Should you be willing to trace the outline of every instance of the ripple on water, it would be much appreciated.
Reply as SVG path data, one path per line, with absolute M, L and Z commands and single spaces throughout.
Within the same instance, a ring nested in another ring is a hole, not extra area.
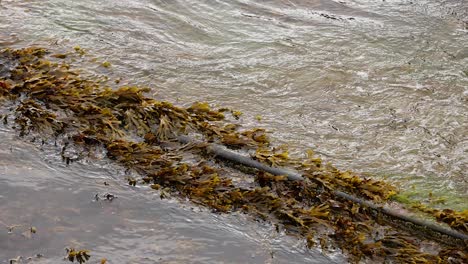
M 111 263 L 218 263 L 222 262 L 237 263 L 295 262 L 322 263 L 335 263 L 330 259 L 322 255 L 317 249 L 307 250 L 305 244 L 284 235 L 275 234 L 274 227 L 253 221 L 244 215 L 215 215 L 210 212 L 187 203 L 174 200 L 161 200 L 158 193 L 144 188 L 140 189 L 126 185 L 125 176 L 122 169 L 112 165 L 95 163 L 89 164 L 78 162 L 65 167 L 62 161 L 55 157 L 54 150 L 48 149 L 40 150 L 37 144 L 31 143 L 15 137 L 15 133 L 5 128 L 0 130 L 0 143 L 0 212 L 0 263 L 17 256 L 28 257 L 43 254 L 43 259 L 34 259 L 39 263 L 56 263 L 61 260 L 65 254 L 64 247 L 70 247 L 90 249 L 93 259 L 107 258 Z M 102 198 L 108 192 L 118 197 L 111 201 Z M 37 230 L 37 234 L 30 234 L 29 230 L 33 225 Z M 10 234 L 6 226 L 15 226 Z M 95 198 L 96 193 L 100 198 L 97 202 Z
M 109 74 L 113 77 L 122 76 L 122 84 L 136 84 L 158 88 L 155 95 L 166 100 L 187 104 L 194 101 L 207 101 L 216 105 L 228 106 L 245 112 L 240 121 L 246 126 L 262 126 L 275 132 L 272 136 L 281 143 L 288 143 L 296 154 L 306 148 L 313 148 L 326 159 L 344 169 L 351 169 L 370 176 L 397 181 L 405 191 L 417 191 L 416 198 L 423 200 L 428 192 L 448 198 L 443 207 L 467 210 L 468 184 L 466 172 L 468 168 L 467 114 L 468 72 L 466 21 L 467 8 L 463 1 L 323 1 L 281 0 L 259 1 L 240 0 L 232 1 L 159 1 L 155 0 L 121 1 L 84 1 L 37 0 L 32 1 L 2 1 L 0 16 L 0 48 L 12 41 L 11 46 L 18 47 L 36 44 L 59 50 L 70 50 L 77 44 L 90 51 L 79 66 L 93 74 Z M 96 61 L 109 60 L 112 64 L 111 69 L 102 69 Z M 16 184 L 37 188 L 37 183 L 19 180 Z M 45 182 L 51 175 L 36 176 Z M 262 116 L 261 123 L 255 120 L 256 115 Z

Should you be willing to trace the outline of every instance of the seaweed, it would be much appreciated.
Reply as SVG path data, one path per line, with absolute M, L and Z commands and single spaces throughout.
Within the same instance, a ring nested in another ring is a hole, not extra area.
M 240 125 L 227 122 L 223 113 L 230 110 L 223 109 L 213 110 L 208 103 L 197 102 L 188 107 L 181 107 L 144 95 L 151 90 L 131 86 L 115 87 L 103 87 L 98 80 L 84 79 L 67 65 L 55 63 L 47 60 L 48 51 L 40 48 L 27 48 L 18 50 L 7 49 L 0 51 L 0 57 L 9 60 L 13 66 L 0 81 L 0 98 L 15 103 L 15 107 L 7 115 L 15 117 L 15 124 L 20 135 L 31 135 L 46 139 L 52 136 L 62 145 L 62 156 L 67 164 L 80 158 L 69 157 L 66 153 L 68 147 L 79 148 L 85 154 L 99 148 L 105 149 L 108 158 L 125 167 L 133 176 L 126 178 L 130 185 L 147 184 L 163 198 L 178 197 L 206 207 L 218 213 L 242 212 L 252 215 L 260 221 L 268 221 L 290 234 L 302 237 L 310 248 L 318 244 L 324 249 L 338 247 L 349 256 L 350 261 L 370 260 L 388 262 L 440 263 L 449 261 L 462 263 L 466 259 L 467 245 L 455 247 L 441 243 L 439 252 L 427 253 L 422 250 L 425 237 L 410 237 L 409 233 L 386 223 L 372 210 L 336 196 L 334 190 L 342 190 L 360 197 L 383 203 L 397 194 L 397 188 L 386 182 L 361 177 L 350 171 L 342 171 L 314 156 L 312 151 L 307 152 L 306 158 L 292 157 L 285 146 L 273 146 L 267 136 L 266 130 L 261 128 L 239 131 Z M 177 143 L 179 136 L 194 133 L 201 135 L 206 142 L 215 142 L 231 148 L 255 150 L 254 158 L 268 165 L 294 168 L 302 173 L 307 180 L 300 182 L 287 180 L 286 176 L 276 176 L 257 170 L 254 183 L 240 188 L 224 171 L 205 159 L 209 154 L 206 143 L 184 145 Z M 467 212 L 421 208 L 427 213 L 459 230 L 467 232 Z M 68 249 L 68 260 L 83 263 L 89 259 L 88 251 Z M 102 198 L 111 202 L 116 196 L 106 193 Z M 195 154 L 195 160 L 187 161 L 185 157 L 190 153 Z M 75 51 L 81 56 L 86 53 L 78 46 Z M 241 114 L 232 113 L 235 118 Z
M 66 248 L 67 255 L 66 258 L 71 262 L 75 262 L 75 261 L 81 264 L 84 263 L 90 259 L 90 254 L 89 256 L 90 251 L 88 250 L 76 250 L 73 248 Z

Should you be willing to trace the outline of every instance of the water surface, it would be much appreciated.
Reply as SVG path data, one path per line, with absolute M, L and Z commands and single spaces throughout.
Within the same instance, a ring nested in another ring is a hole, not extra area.
M 23 256 L 25 264 L 27 258 L 32 257 L 33 263 L 60 263 L 66 254 L 65 247 L 74 247 L 78 249 L 89 249 L 92 257 L 91 263 L 96 263 L 104 257 L 111 263 L 303 263 L 335 263 L 341 258 L 323 256 L 317 249 L 307 250 L 304 242 L 276 232 L 274 227 L 266 223 L 257 222 L 243 214 L 227 215 L 217 215 L 184 201 L 173 199 L 161 200 L 160 193 L 150 189 L 128 186 L 125 182 L 125 170 L 109 163 L 106 159 L 90 163 L 83 161 L 67 166 L 61 161 L 58 155 L 43 155 L 54 151 L 52 146 L 39 146 L 19 138 L 10 130 L 0 128 L 0 183 L 0 263 L 9 263 L 8 259 Z M 108 192 L 116 197 L 111 201 L 103 198 Z M 38 231 L 34 234 L 29 231 L 32 226 Z M 102 198 L 96 201 L 96 195 Z M 9 227 L 14 227 L 9 233 Z
M 152 87 L 156 97 L 186 105 L 194 101 L 206 101 L 214 105 L 231 107 L 244 113 L 239 122 L 246 127 L 262 126 L 270 130 L 275 141 L 289 144 L 292 153 L 302 153 L 309 147 L 341 169 L 349 169 L 371 177 L 384 178 L 398 185 L 415 199 L 427 200 L 429 192 L 448 199 L 438 207 L 468 210 L 468 113 L 468 5 L 466 1 L 364 1 L 296 0 L 166 1 L 146 0 L 118 1 L 62 1 L 58 0 L 4 1 L 0 5 L 0 47 L 44 46 L 57 51 L 68 51 L 78 44 L 89 52 L 77 65 L 90 75 L 110 75 L 111 79 L 122 78 L 121 84 L 135 84 Z M 2 184 L 2 199 L 15 200 L 20 193 L 34 192 L 31 196 L 53 201 L 51 209 L 79 198 L 67 198 L 73 177 L 85 177 L 91 193 L 100 190 L 100 184 L 86 178 L 93 173 L 92 167 L 70 169 L 75 174 L 62 171 L 43 177 L 12 176 L 17 165 L 35 166 L 44 162 L 32 156 L 20 165 L 7 151 L 1 158 L 11 160 L 6 167 L 9 171 Z M 141 213 L 157 209 L 154 205 L 175 211 L 174 216 L 185 218 L 186 212 L 171 203 L 142 199 L 136 209 L 129 209 L 130 201 L 120 207 L 129 215 L 141 215 L 139 226 L 144 230 L 148 217 Z M 104 221 L 126 222 L 125 217 L 95 216 L 91 205 L 86 204 L 83 209 L 95 224 Z M 145 243 L 133 238 L 133 244 L 122 245 L 118 248 L 130 253 L 133 247 L 143 255 L 154 257 Z M 240 251 L 254 248 L 258 241 L 245 239 L 241 236 L 252 236 L 253 227 L 235 239 Z M 220 228 L 216 219 L 211 222 L 212 215 L 196 213 L 186 217 L 202 219 L 204 228 Z M 228 258 L 234 262 L 270 261 L 266 252 L 257 259 L 249 259 L 234 253 Z M 218 248 L 207 249 L 204 244 L 192 256 L 203 258 L 208 254 L 218 252 Z M 41 183 L 65 190 L 51 194 L 36 190 Z M 284 249 L 285 259 L 302 263 L 304 251 L 298 258 Z M 87 192 L 77 191 L 76 195 L 88 204 L 91 194 Z M 23 206 L 27 211 L 37 206 L 35 197 Z M 166 230 L 170 220 L 160 226 L 162 236 L 171 236 Z M 209 234 L 221 238 L 232 231 L 214 231 Z M 110 70 L 100 66 L 103 61 L 112 62 Z M 164 256 L 173 254 L 168 245 L 163 251 Z M 140 195 L 133 191 L 125 194 L 134 199 Z M 194 239 L 203 235 L 198 233 L 187 235 Z M 11 144 L 13 140 L 7 137 L 4 144 Z M 211 260 L 220 261 L 222 256 L 214 256 Z M 125 202 L 125 198 L 106 207 Z M 56 162 L 50 169 L 58 171 Z M 10 201 L 7 205 L 12 211 L 14 206 Z M 57 209 L 53 214 L 65 213 Z

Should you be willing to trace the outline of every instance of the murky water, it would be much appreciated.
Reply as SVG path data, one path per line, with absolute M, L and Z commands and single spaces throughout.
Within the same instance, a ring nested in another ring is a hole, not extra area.
M 110 263 L 299 263 L 335 263 L 331 258 L 323 256 L 316 249 L 308 250 L 303 242 L 276 232 L 273 226 L 256 222 L 244 215 L 217 215 L 188 203 L 169 199 L 161 200 L 159 194 L 150 189 L 129 186 L 125 182 L 124 169 L 115 166 L 105 160 L 89 163 L 83 161 L 66 167 L 58 155 L 44 155 L 44 153 L 53 153 L 54 146 L 40 146 L 16 137 L 14 132 L 0 128 L 0 218 L 0 263 L 9 263 L 9 259 L 23 255 L 23 263 L 31 263 L 26 260 L 31 257 L 33 263 L 60 263 L 65 255 L 65 247 L 90 248 L 93 264 L 105 257 Z M 102 197 L 109 193 L 117 197 L 110 201 Z M 31 234 L 29 229 L 34 226 L 38 232 Z M 13 227 L 10 233 L 7 227 Z M 97 201 L 96 194 L 101 198 Z
M 272 137 L 279 142 L 290 144 L 293 153 L 311 148 L 338 167 L 393 181 L 416 199 L 426 199 L 429 192 L 447 198 L 446 202 L 437 206 L 468 210 L 468 53 L 468 4 L 466 0 L 452 1 L 362 1 L 298 0 L 166 1 L 146 0 L 118 1 L 62 1 L 58 0 L 0 1 L 0 47 L 21 47 L 34 44 L 65 52 L 78 44 L 89 52 L 80 65 L 90 74 L 105 74 L 122 78 L 122 84 L 130 83 L 152 87 L 157 97 L 182 104 L 200 101 L 231 107 L 243 112 L 240 122 L 246 127 L 261 126 L 273 131 Z M 99 177 L 109 177 L 110 172 L 90 165 L 61 170 L 59 161 L 29 174 L 20 166 L 33 167 L 46 164 L 40 153 L 30 154 L 21 165 L 14 162 L 18 157 L 4 149 L 0 161 L 9 170 L 3 174 L 1 187 L 2 203 L 8 210 L 45 211 L 57 217 L 62 216 L 77 221 L 67 227 L 67 239 L 74 236 L 95 243 L 98 254 L 119 249 L 129 262 L 135 256 L 149 257 L 153 262 L 158 254 L 165 260 L 183 261 L 186 257 L 197 262 L 214 261 L 260 263 L 271 261 L 268 251 L 272 244 L 268 230 L 259 231 L 263 239 L 256 240 L 258 226 L 250 222 L 244 230 L 237 217 L 222 220 L 208 213 L 193 213 L 167 201 L 158 201 L 113 183 L 112 192 L 122 192 L 123 198 L 111 203 L 98 205 L 90 203 L 94 192 L 103 192 Z M 292 247 L 280 250 L 284 260 L 304 262 L 309 253 L 318 258 L 318 253 L 297 252 L 292 241 Z M 172 217 L 191 220 L 181 227 L 167 219 L 160 224 L 153 221 L 154 217 L 167 217 L 169 211 Z M 39 243 L 50 243 L 50 250 L 62 247 L 65 241 L 52 236 Z M 10 257 L 20 242 L 2 246 Z M 220 251 L 230 252 L 234 244 L 234 252 L 261 252 L 229 255 L 224 259 Z M 108 70 L 99 65 L 106 59 L 113 66 Z M 30 222 L 34 214 L 18 213 Z M 121 227 L 109 231 L 106 221 Z M 53 229 L 53 219 L 40 220 Z M 191 253 L 179 255 L 174 248 L 180 248 Z M 72 191 L 78 181 L 87 185 Z M 89 223 L 93 228 L 80 225 L 80 219 Z M 5 144 L 20 144 L 8 137 Z M 44 187 L 58 189 L 50 195 Z M 220 244 L 227 236 L 233 243 Z M 22 207 L 9 201 L 23 201 Z M 41 199 L 52 204 L 37 203 Z M 109 249 L 103 246 L 108 239 Z M 179 245 L 172 241 L 186 241 Z

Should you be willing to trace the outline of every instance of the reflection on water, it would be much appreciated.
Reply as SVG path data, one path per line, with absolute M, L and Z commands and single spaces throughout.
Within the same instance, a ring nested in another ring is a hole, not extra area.
M 69 50 L 77 44 L 88 50 L 89 54 L 80 65 L 90 74 L 105 74 L 122 78 L 121 84 L 129 83 L 154 87 L 158 97 L 183 104 L 199 100 L 235 108 L 244 112 L 240 122 L 245 126 L 263 126 L 274 132 L 273 137 L 293 148 L 292 152 L 312 148 L 325 158 L 343 169 L 347 168 L 372 176 L 385 177 L 402 185 L 403 190 L 415 193 L 413 198 L 426 199 L 427 193 L 448 197 L 443 207 L 467 210 L 468 186 L 467 167 L 468 139 L 468 57 L 467 10 L 466 1 L 424 1 L 298 0 L 168 1 L 146 0 L 118 1 L 62 1 L 58 0 L 4 1 L 0 5 L 0 48 L 10 46 L 21 47 L 33 44 L 45 46 L 57 50 Z M 25 180 L 25 176 L 9 177 L 9 188 L 27 188 L 22 190 L 37 190 L 37 184 L 69 184 L 70 176 L 66 174 L 36 174 L 35 181 Z M 102 68 L 99 63 L 105 59 L 112 63 L 111 69 Z M 41 161 L 28 156 L 31 166 Z M 83 168 L 82 175 L 92 173 L 89 168 Z M 205 251 L 201 249 L 195 255 L 202 258 Z M 138 245 L 143 254 L 148 248 Z M 92 180 L 89 188 L 98 188 Z M 249 248 L 250 241 L 240 247 Z M 4 196 L 9 200 L 14 193 Z M 261 122 L 254 119 L 260 114 Z M 157 206 L 169 206 L 163 202 Z M 108 221 L 124 221 L 118 218 Z

